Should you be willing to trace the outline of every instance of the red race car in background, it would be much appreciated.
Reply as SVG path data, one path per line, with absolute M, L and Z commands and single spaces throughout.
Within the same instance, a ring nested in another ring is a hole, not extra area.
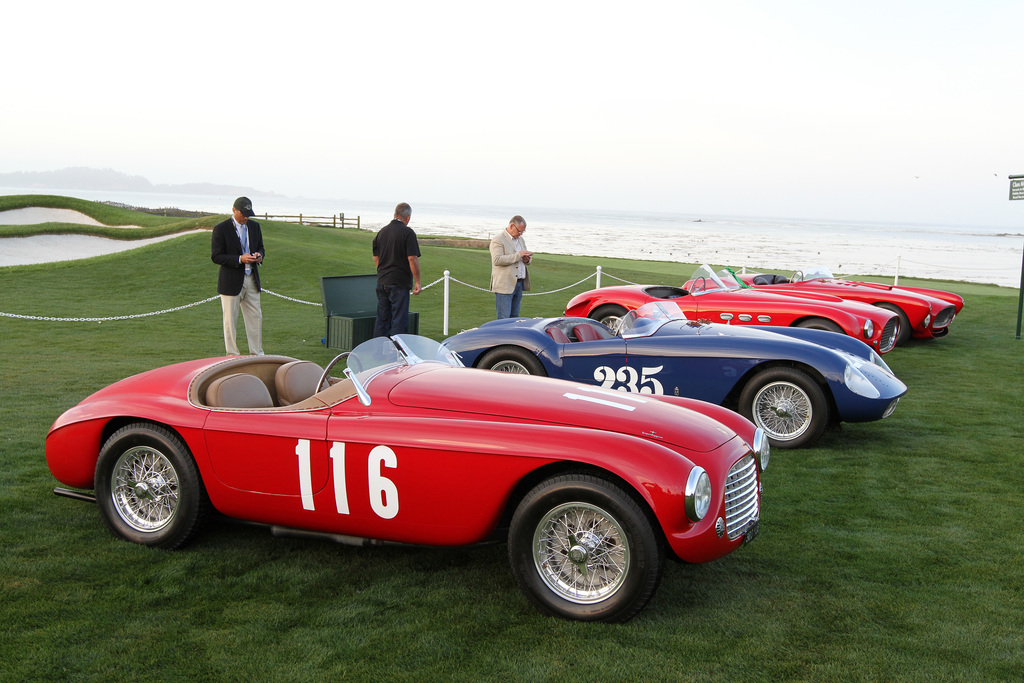
M 795 271 L 791 276 L 769 273 L 751 273 L 738 276 L 744 284 L 766 291 L 801 295 L 806 293 L 834 295 L 848 301 L 855 301 L 872 305 L 892 311 L 900 317 L 900 332 L 896 343 L 900 346 L 912 337 L 925 339 L 942 337 L 949 333 L 949 326 L 963 307 L 965 301 L 957 294 L 941 290 L 913 287 L 900 287 L 876 283 L 852 281 L 836 278 L 828 267 L 815 266 Z
M 271 527 L 275 533 L 365 545 L 388 543 L 452 546 L 507 540 L 512 573 L 528 598 L 544 613 L 580 621 L 625 621 L 640 611 L 655 593 L 666 557 L 705 563 L 732 552 L 758 535 L 761 506 L 761 474 L 769 459 L 768 439 L 750 422 L 725 408 L 689 399 L 634 395 L 565 381 L 466 368 L 443 345 L 418 336 L 375 338 L 336 358 L 327 368 L 281 356 L 214 358 L 171 365 L 125 379 L 93 394 L 58 418 L 46 438 L 46 459 L 53 476 L 65 485 L 94 492 L 55 489 L 59 495 L 95 501 L 105 522 L 118 538 L 171 550 L 193 539 L 211 511 Z M 346 356 L 345 379 L 331 377 L 332 367 Z
M 707 265 L 701 265 L 682 287 L 655 285 L 635 285 L 606 287 L 585 292 L 570 300 L 564 314 L 571 317 L 589 317 L 603 322 L 614 330 L 624 314 L 652 301 L 673 300 L 690 320 L 732 324 L 813 328 L 846 334 L 870 345 L 877 353 L 884 354 L 894 348 L 899 330 L 899 316 L 891 311 L 825 294 L 792 295 L 743 286 L 726 273 L 724 279 Z

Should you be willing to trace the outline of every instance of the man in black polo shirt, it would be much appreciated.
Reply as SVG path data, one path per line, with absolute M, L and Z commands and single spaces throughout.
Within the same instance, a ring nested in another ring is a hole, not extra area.
M 374 333 L 375 337 L 406 333 L 408 327 L 410 287 L 413 296 L 421 292 L 419 261 L 420 252 L 415 232 L 408 226 L 411 216 L 411 206 L 403 202 L 396 206 L 394 220 L 379 231 L 372 242 L 373 257 L 377 272 L 377 291 L 378 305 Z

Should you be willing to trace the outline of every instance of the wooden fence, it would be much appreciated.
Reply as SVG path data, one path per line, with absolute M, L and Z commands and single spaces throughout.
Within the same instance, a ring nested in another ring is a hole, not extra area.
M 282 220 L 292 222 L 296 222 L 302 225 L 341 228 L 354 228 L 359 229 L 361 225 L 360 215 L 353 218 L 347 218 L 344 213 L 330 216 L 313 216 L 301 214 L 293 215 L 277 215 L 264 213 L 264 214 L 255 216 L 256 218 Z

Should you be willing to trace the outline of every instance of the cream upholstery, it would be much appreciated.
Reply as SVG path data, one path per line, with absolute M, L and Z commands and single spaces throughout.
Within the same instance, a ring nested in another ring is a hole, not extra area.
M 313 362 L 299 360 L 287 363 L 278 368 L 275 375 L 275 383 L 279 405 L 284 406 L 300 402 L 313 396 L 318 391 L 318 383 L 323 373 L 323 369 Z
M 206 404 L 212 407 L 233 408 L 269 408 L 274 406 L 268 387 L 256 376 L 244 373 L 236 373 L 221 377 L 211 382 L 206 392 Z

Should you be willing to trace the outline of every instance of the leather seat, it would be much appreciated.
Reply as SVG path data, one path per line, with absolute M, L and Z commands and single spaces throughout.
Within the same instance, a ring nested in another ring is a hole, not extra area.
M 560 329 L 556 327 L 550 327 L 544 331 L 557 343 L 562 344 L 566 344 L 570 343 L 570 340 L 566 334 Z
M 755 275 L 752 279 L 753 285 L 763 285 L 784 284 L 789 282 L 789 278 L 780 274 L 761 274 Z
M 213 407 L 234 408 L 269 408 L 274 406 L 268 387 L 256 376 L 244 373 L 236 373 L 221 377 L 211 382 L 206 392 L 206 400 L 208 405 Z
M 278 404 L 282 406 L 295 404 L 311 397 L 317 392 L 320 379 L 323 373 L 322 368 L 313 362 L 299 360 L 290 362 L 280 366 L 275 373 L 275 385 L 277 392 Z
M 573 332 L 579 341 L 597 341 L 604 338 L 595 326 L 587 324 L 574 325 Z

